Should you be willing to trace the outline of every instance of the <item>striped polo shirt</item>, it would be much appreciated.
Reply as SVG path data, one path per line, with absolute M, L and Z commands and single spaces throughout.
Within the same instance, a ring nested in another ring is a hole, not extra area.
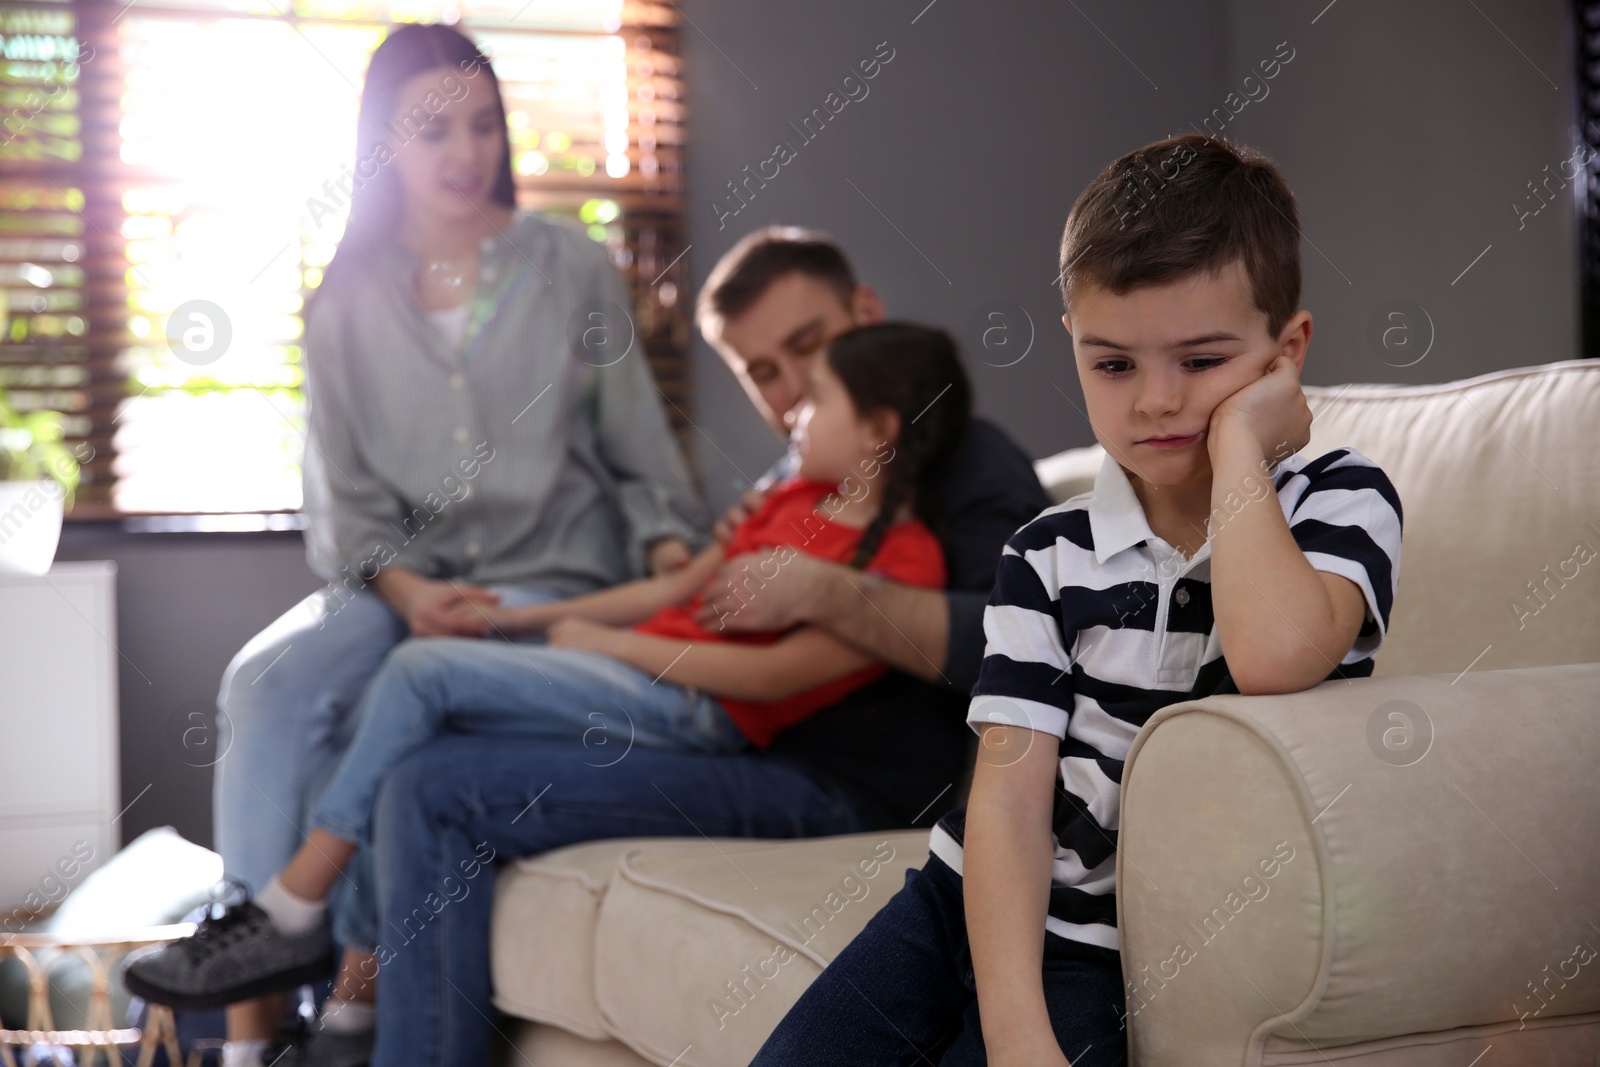
M 975 731 L 990 721 L 1024 726 L 1059 738 L 1059 768 L 1053 815 L 1054 857 L 1046 930 L 1067 939 L 1119 950 L 1114 888 L 1122 764 L 1139 729 L 1163 706 L 1220 692 L 1238 692 L 1229 678 L 1213 615 L 1209 575 L 1212 533 L 1228 516 L 1216 511 L 1207 521 L 1207 542 L 1189 560 L 1153 533 L 1124 470 L 1108 455 L 1091 490 L 1043 512 L 1013 535 L 1004 549 L 983 621 L 988 644 L 966 719 Z M 1352 448 L 1342 447 L 1312 459 L 1293 454 L 1268 469 L 1291 534 L 1314 568 L 1344 576 L 1360 586 L 1367 608 L 1353 649 L 1324 680 L 1370 677 L 1387 625 L 1400 570 L 1402 509 L 1394 487 L 1379 466 Z M 932 853 L 960 874 L 965 808 L 942 817 L 930 835 Z M 1254 499 L 1265 498 L 1265 479 L 1247 488 Z

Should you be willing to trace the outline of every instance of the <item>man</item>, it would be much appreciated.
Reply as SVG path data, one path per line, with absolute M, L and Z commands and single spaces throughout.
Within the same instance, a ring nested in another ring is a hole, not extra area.
M 372 934 L 379 968 L 378 1039 L 372 1062 L 382 1067 L 484 1063 L 493 1036 L 488 958 L 492 871 L 487 861 L 535 854 L 582 841 L 639 835 L 797 837 L 930 825 L 958 799 L 967 763 L 966 702 L 983 655 L 982 616 L 1002 546 L 1014 531 L 1050 505 L 1026 456 L 996 425 L 976 418 L 948 464 L 940 492 L 949 587 L 943 592 L 905 587 L 801 556 L 791 561 L 752 598 L 741 596 L 751 557 L 730 560 L 708 590 L 721 590 L 705 607 L 732 628 L 771 629 L 806 622 L 823 627 L 898 669 L 780 736 L 768 751 L 716 757 L 625 747 L 625 738 L 595 737 L 578 744 L 453 737 L 414 756 L 392 774 L 379 801 L 373 856 L 382 922 Z M 857 282 L 841 250 L 825 236 L 793 228 L 754 233 L 734 247 L 712 271 L 698 309 L 702 329 L 775 431 L 783 432 L 798 414 L 810 364 L 838 333 L 885 317 L 878 294 Z M 446 893 L 445 878 L 457 888 L 429 923 L 398 941 L 391 921 Z M 792 459 L 787 456 L 755 487 L 757 494 L 782 477 Z

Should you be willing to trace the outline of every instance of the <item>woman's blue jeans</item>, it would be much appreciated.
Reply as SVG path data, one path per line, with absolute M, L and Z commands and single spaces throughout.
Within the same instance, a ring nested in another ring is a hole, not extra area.
M 356 729 L 360 698 L 390 652 L 408 636 L 408 627 L 374 592 L 329 585 L 305 598 L 256 636 L 233 658 L 221 682 L 214 789 L 214 838 L 227 874 L 258 890 L 287 863 L 305 836 L 312 807 Z M 539 585 L 493 585 L 504 606 L 519 606 L 554 599 L 556 594 Z

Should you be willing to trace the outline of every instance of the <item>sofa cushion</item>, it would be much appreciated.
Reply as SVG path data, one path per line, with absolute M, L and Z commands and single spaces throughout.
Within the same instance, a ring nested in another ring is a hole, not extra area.
M 1453 382 L 1415 386 L 1357 384 L 1305 389 L 1314 416 L 1307 455 L 1318 456 L 1340 445 L 1352 446 L 1384 469 L 1400 494 L 1404 511 L 1403 564 L 1385 645 L 1376 658 L 1375 675 L 1491 670 L 1589 662 L 1600 658 L 1600 463 L 1596 462 L 1595 427 L 1600 408 L 1600 360 L 1570 360 L 1502 371 Z
M 601 907 L 594 952 L 595 997 L 605 1029 L 649 1060 L 685 1067 L 746 1065 L 770 1032 L 824 967 L 903 884 L 905 872 L 926 861 L 928 831 L 915 830 L 784 841 L 708 840 L 673 849 L 653 842 L 625 850 Z
M 1545 1067 L 1591 1067 L 1600 1062 L 1600 1012 L 1459 1028 L 1442 1032 L 1423 1032 L 1332 1048 L 1325 1043 L 1286 1039 L 1276 1034 L 1266 1037 L 1259 1067 L 1320 1067 L 1335 1062 L 1340 1067 L 1470 1067 L 1475 1063 L 1488 1064 L 1491 1049 L 1497 1062 Z
M 651 1067 L 650 1063 L 625 1045 L 611 1038 L 598 1041 L 577 1036 L 559 1027 L 526 1020 L 513 1030 L 511 1037 L 513 1054 L 506 1057 L 500 1067 L 525 1067 L 532 1064 L 538 1067 Z
M 553 1024 L 594 1041 L 607 1038 L 593 1000 L 594 940 L 599 904 L 622 853 L 650 839 L 624 838 L 584 843 L 511 863 L 497 878 L 492 920 L 491 967 L 495 1003 L 501 1010 L 526 1019 Z

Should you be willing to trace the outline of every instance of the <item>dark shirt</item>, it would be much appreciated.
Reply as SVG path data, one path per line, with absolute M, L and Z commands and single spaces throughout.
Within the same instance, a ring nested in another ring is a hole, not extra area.
M 940 529 L 936 530 L 946 557 L 949 633 L 942 681 L 926 682 L 897 669 L 781 734 L 762 756 L 798 764 L 815 778 L 847 797 L 872 830 L 931 825 L 959 799 L 958 783 L 965 777 L 973 734 L 965 721 L 970 691 L 977 678 L 985 646 L 983 616 L 1002 549 L 1011 536 L 1051 504 L 1027 455 L 997 425 L 975 417 L 947 463 L 939 488 Z

